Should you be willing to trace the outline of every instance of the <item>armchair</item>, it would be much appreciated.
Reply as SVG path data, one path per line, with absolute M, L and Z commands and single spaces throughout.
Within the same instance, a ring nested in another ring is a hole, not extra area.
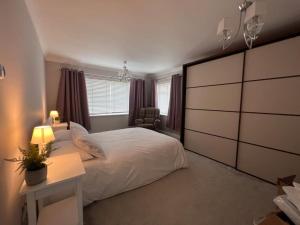
M 139 127 L 142 127 L 155 130 L 159 129 L 161 125 L 160 116 L 160 111 L 158 108 L 148 107 L 146 108 L 141 108 L 139 114 L 139 118 L 135 120 L 135 125 Z

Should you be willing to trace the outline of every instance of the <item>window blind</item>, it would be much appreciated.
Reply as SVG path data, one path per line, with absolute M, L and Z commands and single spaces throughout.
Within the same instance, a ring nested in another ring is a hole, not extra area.
M 168 113 L 169 104 L 170 94 L 170 90 L 171 80 L 169 79 L 165 80 L 158 81 L 157 86 L 157 100 L 158 108 L 160 109 L 160 113 L 163 115 L 167 115 Z
M 115 114 L 128 113 L 129 109 L 129 82 L 125 82 L 109 80 L 104 79 L 85 76 L 87 91 L 88 102 L 89 110 L 90 115 L 96 115 Z

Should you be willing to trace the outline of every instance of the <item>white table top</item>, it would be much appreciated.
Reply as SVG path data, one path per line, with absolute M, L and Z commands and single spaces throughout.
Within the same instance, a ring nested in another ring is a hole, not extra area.
M 52 127 L 57 128 L 65 128 L 69 125 L 68 124 L 67 122 L 62 122 L 64 123 L 57 123 L 52 125 Z
M 27 186 L 25 182 L 25 180 L 23 183 L 21 187 L 20 192 L 21 194 L 25 194 L 29 192 L 33 192 L 41 190 L 57 184 L 66 182 L 75 179 L 84 175 L 85 174 L 85 170 L 79 154 L 77 153 L 72 153 L 70 154 L 66 154 L 58 156 L 56 156 L 48 158 L 46 162 L 48 166 L 47 180 L 37 185 L 31 186 Z

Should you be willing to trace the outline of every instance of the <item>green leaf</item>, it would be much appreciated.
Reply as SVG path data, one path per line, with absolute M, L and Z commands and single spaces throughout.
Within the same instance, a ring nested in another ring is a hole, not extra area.
M 30 144 L 28 149 L 24 149 L 20 147 L 19 148 L 20 153 L 21 151 L 22 157 L 7 159 L 4 160 L 10 162 L 15 162 L 19 164 L 18 168 L 17 166 L 17 171 L 19 171 L 19 169 L 21 174 L 25 169 L 29 171 L 36 170 L 44 167 L 45 165 L 44 161 L 45 162 L 47 158 L 50 154 L 52 150 L 52 142 L 51 142 L 46 145 L 44 152 L 39 153 L 39 149 L 38 145 Z

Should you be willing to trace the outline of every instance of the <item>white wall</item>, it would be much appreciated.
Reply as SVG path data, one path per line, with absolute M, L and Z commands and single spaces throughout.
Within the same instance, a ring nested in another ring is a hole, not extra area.
M 58 62 L 54 62 L 46 61 L 46 79 L 47 113 L 56 108 L 56 103 L 58 91 L 59 82 L 60 78 L 60 68 L 65 64 Z M 128 115 L 108 115 L 106 116 L 95 116 L 91 117 L 91 132 L 98 132 L 110 130 L 126 128 L 128 125 Z M 167 77 L 170 77 L 175 74 L 182 74 L 182 67 L 172 68 L 171 70 L 156 74 L 151 74 L 145 75 L 141 74 L 134 76 L 137 78 L 145 79 L 146 85 L 145 83 L 146 101 L 146 106 L 148 106 L 150 102 L 151 90 L 151 79 L 159 79 Z M 84 66 L 74 66 L 74 68 L 78 68 L 90 73 L 109 75 L 115 75 L 118 70 L 114 69 L 105 68 L 99 67 L 93 67 L 85 65 Z M 166 129 L 166 116 L 161 115 L 162 125 L 162 130 L 167 132 L 176 133 L 172 130 Z M 74 62 L 75 65 L 78 63 Z
M 104 115 L 102 116 L 92 116 L 91 119 L 91 131 L 89 131 L 93 133 L 111 130 L 126 128 L 128 127 L 128 115 Z
M 60 72 L 60 68 L 64 65 L 63 63 L 46 61 L 46 79 L 47 113 L 56 108 L 56 103 L 58 91 L 59 82 L 61 73 Z M 102 116 L 91 116 L 91 132 L 98 132 L 117 129 L 120 129 L 128 127 L 128 115 L 106 115 Z M 117 74 L 118 70 L 114 69 L 96 67 L 86 66 L 77 67 L 77 68 L 82 69 L 86 72 L 103 75 L 111 76 Z M 137 78 L 146 79 L 146 75 L 140 74 L 134 76 Z M 148 88 L 146 84 L 146 92 L 149 92 Z M 76 66 L 72 67 L 76 68 Z
M 40 44 L 26 6 L 23 0 L 1 0 L 0 3 L 0 63 L 4 65 L 6 69 L 7 75 L 6 79 L 0 81 L 0 144 L 0 197 L 1 201 L 0 208 L 0 223 L 4 225 L 16 225 L 20 224 L 22 199 L 18 193 L 23 177 L 16 172 L 17 165 L 12 163 L 5 162 L 3 159 L 19 156 L 18 146 L 26 146 L 29 142 L 33 126 L 40 124 L 44 118 L 45 112 L 45 70 L 44 59 Z
M 60 66 L 62 66 L 58 63 L 50 62 L 46 62 L 46 93 L 47 109 L 47 113 L 48 115 L 51 110 L 55 110 L 56 108 L 56 103 L 58 92 L 59 83 L 60 79 Z

